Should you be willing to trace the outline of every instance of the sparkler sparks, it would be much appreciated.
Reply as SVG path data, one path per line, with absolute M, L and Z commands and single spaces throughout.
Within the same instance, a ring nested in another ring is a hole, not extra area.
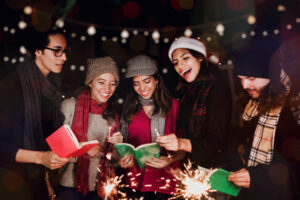
M 207 181 L 207 180 L 209 176 L 209 172 L 204 170 L 201 170 L 201 168 L 196 169 L 192 169 L 192 165 L 190 161 L 188 161 L 188 163 L 184 165 L 185 169 L 182 171 L 180 171 L 178 175 L 175 175 L 176 179 L 180 182 L 177 188 L 176 194 L 175 194 L 174 198 L 170 199 L 175 199 L 180 198 L 192 200 L 197 199 L 208 198 L 209 200 L 209 192 L 210 192 L 214 191 L 210 189 L 210 185 Z
M 108 182 L 104 183 L 103 184 L 104 189 L 105 193 L 105 197 L 104 200 L 106 200 L 110 197 L 108 196 L 113 196 L 118 194 L 119 193 L 120 193 L 117 188 L 118 188 L 118 187 L 120 183 L 122 178 L 123 178 L 123 174 L 122 176 L 117 176 L 106 181 Z M 121 194 L 122 196 L 125 194 Z

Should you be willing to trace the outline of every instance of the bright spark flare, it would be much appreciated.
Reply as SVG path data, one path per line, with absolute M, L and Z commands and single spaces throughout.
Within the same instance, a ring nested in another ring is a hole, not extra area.
M 182 171 L 180 171 L 179 175 L 175 175 L 176 179 L 180 182 L 177 188 L 176 189 L 176 193 L 173 199 L 181 198 L 186 199 L 192 200 L 196 199 L 209 198 L 209 192 L 212 192 L 210 185 L 208 182 L 209 172 L 205 170 L 201 170 L 201 168 L 193 169 L 192 168 L 192 164 L 189 160 L 188 163 L 184 165 L 185 169 Z
M 104 200 L 107 200 L 110 195 L 119 193 L 118 189 L 117 189 L 120 183 L 122 178 L 123 178 L 123 174 L 122 176 L 117 176 L 106 181 L 108 182 L 104 183 L 103 182 L 103 186 L 105 191 L 105 196 Z

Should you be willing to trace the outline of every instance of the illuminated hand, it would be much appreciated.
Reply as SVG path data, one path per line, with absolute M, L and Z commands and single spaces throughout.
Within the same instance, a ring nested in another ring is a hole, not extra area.
M 123 135 L 119 132 L 114 132 L 112 136 L 108 138 L 108 142 L 112 143 L 113 144 L 121 143 L 123 140 Z
M 98 145 L 95 146 L 86 153 L 92 158 L 94 158 L 98 157 L 98 159 L 101 155 L 101 152 L 102 148 Z
M 70 158 L 63 158 L 54 153 L 55 152 L 50 151 L 46 151 L 41 154 L 41 164 L 48 168 L 52 170 L 59 168 L 63 166 L 71 160 L 71 156 Z
M 160 159 L 159 159 L 152 157 L 152 159 L 151 160 L 147 160 L 145 163 L 146 166 L 155 168 L 159 169 L 163 168 L 167 166 L 171 163 L 171 159 L 165 156 L 161 156 Z
M 246 188 L 250 188 L 250 181 L 251 183 L 249 171 L 244 168 L 240 170 L 232 173 L 232 174 L 228 176 L 228 180 L 231 181 L 238 186 L 240 186 Z
M 174 151 L 178 151 L 179 149 L 179 142 L 178 138 L 175 134 L 171 133 L 173 134 L 169 134 L 164 136 L 160 136 L 158 137 L 156 142 L 157 142 L 163 147 L 167 150 Z
M 124 157 L 119 160 L 119 163 L 122 168 L 129 168 L 133 166 L 134 164 L 134 159 L 132 155 L 125 155 Z

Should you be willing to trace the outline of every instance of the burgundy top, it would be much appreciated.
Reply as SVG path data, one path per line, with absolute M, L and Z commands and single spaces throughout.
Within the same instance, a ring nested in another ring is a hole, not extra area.
M 173 194 L 175 191 L 175 186 L 177 181 L 173 175 L 169 172 L 171 168 L 179 168 L 179 162 L 175 162 L 170 165 L 162 169 L 157 169 L 150 167 L 146 167 L 143 169 L 139 168 L 136 163 L 131 169 L 130 167 L 125 175 L 125 181 L 126 185 L 132 189 L 138 190 L 142 192 L 153 191 L 169 194 Z M 134 118 L 128 127 L 128 140 L 127 142 L 132 144 L 136 147 L 143 144 L 151 143 L 151 120 L 142 109 L 139 113 L 135 114 Z M 176 121 L 178 113 L 178 103 L 176 99 L 172 99 L 172 107 L 169 113 L 166 117 L 164 135 L 175 133 L 176 127 Z

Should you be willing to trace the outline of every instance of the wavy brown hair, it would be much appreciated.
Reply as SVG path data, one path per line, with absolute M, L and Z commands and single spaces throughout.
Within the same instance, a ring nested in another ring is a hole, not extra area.
M 157 114 L 161 108 L 163 116 L 167 115 L 171 109 L 172 105 L 172 96 L 168 89 L 165 86 L 163 82 L 163 78 L 161 76 L 158 72 L 151 76 L 155 78 L 154 79 L 158 81 L 157 87 L 155 91 L 154 92 L 153 97 L 155 109 L 154 108 L 153 114 Z M 130 88 L 123 106 L 123 111 L 122 115 L 125 121 L 125 122 L 130 123 L 132 120 L 135 114 L 141 111 L 142 107 L 142 106 L 139 102 L 138 98 L 138 94 L 134 91 L 133 87 L 131 87 L 130 86 Z M 132 86 L 133 84 L 133 78 L 131 78 L 130 81 L 130 85 Z
M 191 54 L 191 55 L 197 59 L 202 59 L 202 60 L 199 74 L 197 76 L 200 80 L 215 79 L 219 71 L 218 70 L 217 66 L 207 61 L 206 57 L 202 54 L 194 50 L 189 49 L 185 49 L 188 50 Z M 180 78 L 178 84 L 176 88 L 176 91 L 184 92 L 185 87 L 189 84 L 180 76 Z

